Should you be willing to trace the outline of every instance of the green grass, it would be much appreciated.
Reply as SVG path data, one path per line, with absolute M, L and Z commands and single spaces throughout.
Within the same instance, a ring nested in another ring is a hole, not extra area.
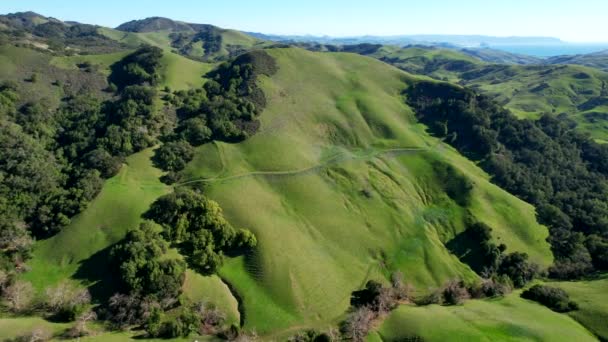
M 608 120 L 605 116 L 608 105 L 605 100 L 604 84 L 608 84 L 608 73 L 599 69 L 578 65 L 527 65 L 489 64 L 462 52 L 446 49 L 423 47 L 412 47 L 402 48 L 385 46 L 370 56 L 384 60 L 406 71 L 452 82 L 461 82 L 493 97 L 520 118 L 528 118 L 535 119 L 544 113 L 564 114 L 578 123 L 578 130 L 589 134 L 598 141 L 608 141 Z M 481 51 L 485 54 L 497 54 L 491 50 Z M 461 63 L 467 63 L 469 67 L 461 68 Z
M 183 90 L 195 88 L 199 88 L 204 84 L 205 80 L 204 75 L 214 68 L 215 64 L 198 62 L 171 52 L 165 52 L 161 61 L 163 68 L 163 78 L 160 84 L 161 87 L 168 86 L 172 90 Z
M 38 317 L 28 317 L 10 318 L 4 317 L 0 319 L 0 335 L 2 338 L 7 340 L 25 335 L 31 332 L 35 329 L 41 329 L 53 335 L 58 335 L 70 327 L 70 324 L 52 323 Z
M 571 299 L 575 301 L 579 306 L 579 310 L 573 311 L 568 314 L 583 325 L 589 330 L 604 340 L 608 340 L 608 275 L 604 275 L 600 279 L 596 280 L 569 282 L 562 282 L 550 283 L 548 285 L 557 286 L 565 290 L 569 294 Z
M 218 273 L 236 292 L 242 301 L 245 329 L 254 329 L 267 338 L 281 339 L 296 331 L 307 328 L 324 329 L 342 319 L 349 305 L 351 292 L 362 287 L 368 279 L 387 281 L 393 271 L 401 270 L 420 293 L 454 278 L 473 280 L 478 277 L 445 248 L 444 244 L 465 228 L 464 223 L 468 213 L 492 226 L 494 239 L 506 244 L 509 251 L 524 251 L 545 267 L 553 261 L 546 238 L 547 230 L 535 221 L 533 208 L 491 184 L 486 174 L 451 148 L 428 135 L 403 100 L 401 91 L 414 77 L 374 59 L 346 53 L 333 54 L 313 53 L 298 49 L 268 49 L 278 62 L 279 72 L 271 78 L 263 76 L 259 81 L 268 99 L 268 106 L 260 116 L 261 130 L 240 144 L 217 143 L 200 146 L 194 159 L 183 172 L 184 180 L 217 179 L 204 183 L 206 195 L 220 203 L 228 220 L 235 226 L 251 229 L 258 237 L 259 245 L 251 254 L 228 260 Z M 113 276 L 107 266 L 107 248 L 120 240 L 129 228 L 138 224 L 152 201 L 171 189 L 158 181 L 161 172 L 150 165 L 151 149 L 130 157 L 119 175 L 107 181 L 100 195 L 65 229 L 53 238 L 38 242 L 30 263 L 31 271 L 22 276 L 40 290 L 65 279 L 90 286 L 92 290 L 109 295 Z M 236 300 L 219 277 L 204 277 L 188 271 L 184 292 L 192 299 L 208 299 L 224 309 L 233 321 L 239 319 Z M 205 80 L 197 78 L 210 66 L 168 53 L 163 59 L 166 84 L 175 89 L 187 88 Z M 445 194 L 444 181 L 434 172 L 433 163 L 449 163 L 473 182 L 473 201 L 465 207 L 459 206 Z M 129 338 L 123 334 L 115 334 L 116 339 Z
M 597 340 L 587 330 L 574 320 L 563 314 L 556 313 L 543 306 L 520 298 L 518 291 L 502 299 L 482 300 L 471 300 L 460 306 L 444 306 L 434 305 L 419 307 L 405 305 L 401 306 L 390 314 L 377 330 L 371 334 L 368 340 L 396 341 L 416 336 L 421 337 L 426 341 L 575 341 L 579 342 Z
M 203 276 L 191 270 L 187 270 L 186 277 L 183 288 L 185 296 L 195 303 L 201 301 L 212 304 L 224 310 L 227 317 L 227 324 L 239 324 L 240 314 L 238 310 L 238 303 L 228 287 L 217 275 L 209 276 Z
M 89 91 L 103 98 L 105 96 L 101 91 L 107 84 L 104 76 L 96 73 L 87 73 L 76 70 L 67 71 L 54 65 L 51 56 L 29 49 L 0 44 L 0 81 L 13 81 L 18 85 L 21 103 L 32 102 L 43 102 L 48 109 L 52 110 L 58 106 L 61 99 L 70 93 L 77 93 L 84 90 Z M 38 75 L 36 82 L 29 81 L 34 74 Z M 56 86 L 58 80 L 63 86 Z
M 94 55 L 80 55 L 60 57 L 55 57 L 50 61 L 51 65 L 70 70 L 74 70 L 78 69 L 78 64 L 88 62 L 95 66 L 102 73 L 108 77 L 110 73 L 110 66 L 125 57 L 130 52 L 120 52 L 108 54 Z
M 234 286 L 244 302 L 245 326 L 268 336 L 297 328 L 315 327 L 340 320 L 348 307 L 351 292 L 363 286 L 368 279 L 386 280 L 392 271 L 401 270 L 421 292 L 452 278 L 476 279 L 476 275 L 447 251 L 443 244 L 463 230 L 467 210 L 494 228 L 494 237 L 508 245 L 508 249 L 528 252 L 535 261 L 547 266 L 553 260 L 545 239 L 548 230 L 535 222 L 533 208 L 489 183 L 488 176 L 473 164 L 426 134 L 400 96 L 409 75 L 373 59 L 352 54 L 324 54 L 307 52 L 299 49 L 268 50 L 278 60 L 279 72 L 271 78 L 264 77 L 260 82 L 268 98 L 268 106 L 261 116 L 261 130 L 245 142 L 238 144 L 215 143 L 199 147 L 195 158 L 183 173 L 186 180 L 217 178 L 204 184 L 206 193 L 221 204 L 227 218 L 236 226 L 252 229 L 258 237 L 259 245 L 255 252 L 245 258 L 230 260 L 219 273 Z M 475 201 L 467 208 L 458 207 L 445 193 L 431 166 L 435 161 L 453 164 L 474 182 Z M 382 153 L 390 148 L 419 148 L 399 154 Z
M 81 265 L 98 253 L 109 247 L 123 238 L 129 228 L 136 227 L 141 220 L 141 216 L 156 198 L 168 192 L 169 188 L 159 181 L 161 172 L 153 167 L 150 158 L 152 154 L 152 149 L 147 149 L 128 158 L 118 175 L 106 181 L 101 193 L 91 202 L 86 210 L 72 220 L 72 223 L 52 238 L 38 242 L 30 262 L 31 271 L 24 274 L 24 279 L 31 281 L 37 289 L 41 290 L 45 287 L 55 284 L 64 279 L 69 279 L 77 272 Z

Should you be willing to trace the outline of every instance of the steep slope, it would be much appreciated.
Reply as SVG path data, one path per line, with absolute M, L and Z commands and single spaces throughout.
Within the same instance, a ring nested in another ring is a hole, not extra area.
M 350 292 L 360 287 L 369 279 L 385 280 L 398 269 L 422 292 L 451 278 L 476 279 L 476 275 L 444 247 L 445 243 L 464 230 L 468 214 L 492 226 L 495 240 L 505 243 L 510 251 L 525 251 L 539 264 L 548 265 L 552 260 L 546 241 L 547 231 L 535 222 L 533 208 L 489 183 L 487 175 L 451 149 L 426 134 L 400 96 L 411 76 L 373 59 L 350 54 L 323 54 L 290 48 L 267 50 L 277 61 L 280 71 L 271 78 L 263 78 L 261 83 L 268 100 L 268 106 L 261 116 L 261 130 L 245 142 L 237 144 L 216 143 L 199 146 L 197 155 L 184 172 L 185 181 L 180 185 L 203 186 L 208 196 L 219 202 L 230 222 L 255 232 L 260 245 L 254 254 L 230 261 L 219 272 L 236 290 L 243 300 L 246 327 L 266 334 L 294 327 L 323 327 L 341 317 L 349 305 Z M 446 189 L 451 178 L 461 181 L 470 180 L 473 185 L 470 202 L 448 197 Z M 454 166 L 447 174 L 440 172 L 445 164 Z

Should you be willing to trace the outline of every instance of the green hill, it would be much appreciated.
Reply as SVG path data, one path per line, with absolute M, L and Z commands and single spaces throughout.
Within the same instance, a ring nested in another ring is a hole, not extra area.
M 446 307 L 435 305 L 422 307 L 402 306 L 393 312 L 379 328 L 377 332 L 370 334 L 368 341 L 395 341 L 420 338 L 426 341 L 574 341 L 596 341 L 596 338 L 577 322 L 565 315 L 557 313 L 537 304 L 521 299 L 516 292 L 505 298 L 494 300 L 470 301 L 461 306 Z
M 267 99 L 259 130 L 241 142 L 210 142 L 195 148 L 193 158 L 180 173 L 178 184 L 166 185 L 159 180 L 164 174 L 151 163 L 155 147 L 130 155 L 117 175 L 105 181 L 98 196 L 58 234 L 36 242 L 25 272 L 18 277 L 33 284 L 37 294 L 66 280 L 80 287 L 87 287 L 98 304 L 116 291 L 117 274 L 108 263 L 110 248 L 142 221 L 142 215 L 157 198 L 183 186 L 197 188 L 220 205 L 227 220 L 236 227 L 248 228 L 257 236 L 258 247 L 242 256 L 228 258 L 216 275 L 202 275 L 188 268 L 183 286 L 184 298 L 212 303 L 226 314 L 228 324 L 242 325 L 244 331 L 257 331 L 263 340 L 282 340 L 304 329 L 326 330 L 343 320 L 350 306 L 351 293 L 362 288 L 369 279 L 387 283 L 394 272 L 403 272 L 405 281 L 415 286 L 417 295 L 425 294 L 452 279 L 476 280 L 480 277 L 445 246 L 464 242 L 460 239 L 472 220 L 492 227 L 492 242 L 505 245 L 506 253 L 524 252 L 544 269 L 553 263 L 547 229 L 536 221 L 534 208 L 491 183 L 490 176 L 447 144 L 429 134 L 404 100 L 404 89 L 429 76 L 471 85 L 495 97 L 521 116 L 534 116 L 546 111 L 564 112 L 585 124 L 589 113 L 604 109 L 605 73 L 580 66 L 497 66 L 456 51 L 415 47 L 404 49 L 383 46 L 366 56 L 349 53 L 319 53 L 297 48 L 274 48 L 264 50 L 277 62 L 278 72 L 271 76 L 259 76 L 257 82 Z M 104 100 L 113 97 L 106 89 L 110 68 L 142 43 L 162 48 L 152 110 L 166 115 L 170 131 L 180 114 L 168 99 L 173 91 L 201 88 L 208 80 L 204 77 L 224 59 L 267 44 L 239 32 L 154 18 L 113 29 L 96 28 L 97 32 L 122 47 L 108 54 L 51 55 L 47 52 L 9 46 L 0 46 L 0 76 L 19 82 L 19 89 L 36 101 L 47 101 L 52 111 L 69 95 L 89 90 Z M 576 320 L 601 337 L 606 334 L 600 323 L 605 308 L 593 302 L 603 298 L 604 280 L 591 283 L 560 283 L 582 304 L 580 312 L 570 313 L 573 319 L 519 298 L 516 293 L 502 299 L 467 302 L 463 307 L 400 306 L 369 339 L 396 340 L 416 335 L 432 341 L 448 338 L 553 340 L 564 336 L 571 340 L 594 339 Z M 0 315 L 0 335 L 13 336 L 40 324 L 60 334 L 67 326 L 30 317 L 9 317 Z M 106 327 L 95 324 L 96 339 L 127 340 L 137 333 L 103 333 Z M 603 126 L 581 126 L 603 139 Z M 169 249 L 162 258 L 182 258 L 177 249 Z M 25 80 L 23 76 L 39 73 L 35 82 Z M 435 330 L 437 316 L 447 324 Z M 59 87 L 51 85 L 58 80 L 69 85 Z
M 131 47 L 136 47 L 142 44 L 147 44 L 159 47 L 167 51 L 172 51 L 176 53 L 193 59 L 209 61 L 224 60 L 255 48 L 260 48 L 269 44 L 268 43 L 250 36 L 238 31 L 219 28 L 211 25 L 199 24 L 192 24 L 175 21 L 165 18 L 149 18 L 129 22 L 121 25 L 115 29 L 100 28 L 99 32 L 106 37 Z
M 535 223 L 533 208 L 489 183 L 487 176 L 474 165 L 440 142 L 427 136 L 399 95 L 410 76 L 373 59 L 350 54 L 319 54 L 297 49 L 267 50 L 278 61 L 279 73 L 260 82 L 270 102 L 261 117 L 262 130 L 244 142 L 237 144 L 216 143 L 199 147 L 195 158 L 183 173 L 187 184 L 202 183 L 208 196 L 219 202 L 230 222 L 254 230 L 260 245 L 253 255 L 230 261 L 220 272 L 236 289 L 243 299 L 247 327 L 266 333 L 298 326 L 323 326 L 340 318 L 349 305 L 350 292 L 360 287 L 369 279 L 387 279 L 392 271 L 400 270 L 422 291 L 455 277 L 474 279 L 476 275 L 447 251 L 443 244 L 463 230 L 466 212 L 493 227 L 496 240 L 506 243 L 509 251 L 526 251 L 537 262 L 547 266 L 552 260 L 546 241 L 547 230 Z M 464 175 L 474 183 L 472 202 L 463 207 L 446 195 L 445 180 L 434 169 L 434 165 L 443 163 L 453 165 L 459 174 Z
M 561 114 L 577 123 L 580 130 L 589 134 L 598 141 L 608 141 L 608 124 L 606 114 L 607 106 L 606 97 L 608 93 L 608 73 L 598 69 L 579 65 L 551 65 L 547 64 L 527 65 L 517 65 L 488 63 L 469 53 L 431 47 L 414 46 L 402 48 L 384 47 L 370 55 L 411 73 L 426 75 L 436 79 L 459 83 L 473 88 L 490 96 L 522 118 L 537 118 L 543 113 Z
M 445 244 L 466 228 L 466 218 L 470 215 L 492 227 L 494 240 L 506 244 L 508 252 L 523 251 L 541 265 L 548 266 L 553 261 L 546 239 L 547 230 L 535 221 L 533 208 L 490 183 L 486 174 L 451 148 L 426 133 L 400 95 L 404 87 L 416 78 L 374 59 L 346 53 L 326 54 L 291 48 L 267 50 L 278 62 L 279 73 L 259 80 L 268 100 L 260 131 L 244 142 L 236 144 L 212 143 L 198 147 L 194 159 L 183 172 L 184 182 L 191 186 L 203 185 L 206 195 L 220 203 L 228 220 L 235 225 L 251 229 L 260 241 L 255 253 L 229 260 L 220 270 L 220 277 L 204 277 L 189 271 L 184 288 L 190 298 L 208 298 L 236 320 L 242 315 L 246 329 L 252 329 L 269 338 L 281 338 L 308 327 L 324 329 L 340 320 L 349 306 L 350 293 L 359 288 L 369 279 L 387 281 L 391 273 L 399 269 L 421 294 L 451 278 L 477 279 L 477 275 L 447 250 Z M 92 268 L 107 275 L 104 253 L 140 220 L 140 216 L 153 200 L 171 189 L 158 181 L 161 173 L 150 165 L 151 150 L 131 156 L 119 174 L 106 182 L 100 195 L 57 236 L 38 243 L 30 263 L 31 270 L 22 277 L 32 282 L 38 290 L 66 279 L 91 287 L 91 292 L 111 294 L 113 278 L 95 276 L 83 271 Z M 211 66 L 166 53 L 161 73 L 173 88 L 197 86 L 180 73 L 187 68 L 201 76 Z M 102 72 L 117 56 L 58 57 L 52 64 L 69 69 L 82 60 L 97 64 Z M 452 177 L 472 183 L 470 201 L 463 202 L 448 193 L 447 187 Z M 241 302 L 240 313 L 230 287 Z M 446 174 L 442 165 L 453 166 Z

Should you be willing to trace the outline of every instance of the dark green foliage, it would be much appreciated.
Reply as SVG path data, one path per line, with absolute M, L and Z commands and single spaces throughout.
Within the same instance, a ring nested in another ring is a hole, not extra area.
M 258 75 L 271 75 L 277 71 L 275 60 L 264 51 L 255 51 L 240 56 L 230 63 L 224 63 L 207 76 L 212 79 L 205 84 L 204 90 L 194 90 L 177 92 L 171 101 L 177 108 L 177 113 L 181 120 L 176 130 L 178 136 L 189 141 L 193 145 L 200 145 L 212 139 L 230 142 L 240 141 L 255 133 L 259 126 L 259 122 L 256 118 L 267 104 L 263 93 L 255 83 Z
M 224 219 L 221 209 L 217 203 L 206 198 L 202 194 L 186 188 L 179 188 L 173 193 L 159 198 L 151 207 L 146 216 L 164 227 L 163 235 L 172 245 L 176 246 L 185 257 L 190 267 L 204 274 L 212 274 L 222 264 L 225 252 L 233 252 L 240 249 L 246 250 L 255 247 L 257 243 L 256 239 L 250 232 L 237 230 Z
M 447 243 L 446 246 L 450 251 L 460 258 L 461 261 L 469 265 L 473 270 L 479 274 L 486 273 L 493 273 L 497 268 L 501 259 L 501 255 L 507 247 L 503 245 L 498 246 L 491 241 L 491 228 L 485 224 L 480 222 L 468 223 L 468 228 L 462 233 L 458 235 Z
M 570 301 L 569 296 L 563 289 L 553 287 L 544 285 L 535 285 L 522 293 L 520 297 L 535 301 L 557 312 L 567 312 L 579 309 L 577 303 Z
M 126 292 L 147 295 L 153 295 L 159 300 L 170 298 L 176 298 L 181 292 L 181 287 L 184 280 L 186 265 L 182 260 L 163 258 L 169 246 L 151 222 L 144 222 L 137 228 L 130 231 L 122 242 L 117 245 L 112 251 L 113 260 L 118 267 L 121 281 Z
M 417 112 L 418 118 L 427 125 L 433 134 L 442 137 L 464 154 L 481 161 L 482 167 L 493 175 L 493 182 L 538 207 L 538 221 L 549 226 L 551 235 L 550 240 L 556 259 L 556 265 L 551 273 L 562 278 L 575 277 L 592 270 L 592 259 L 582 241 L 585 235 L 594 234 L 601 237 L 608 233 L 608 166 L 608 147 L 599 145 L 572 129 L 572 122 L 546 115 L 537 121 L 519 120 L 497 104 L 484 96 L 476 95 L 473 91 L 449 84 L 423 81 L 413 85 L 407 90 L 408 102 Z M 584 234 L 581 239 L 575 232 Z M 596 262 L 595 267 L 604 265 Z M 597 253 L 601 253 L 600 249 L 594 249 Z
M 193 146 L 198 146 L 210 141 L 211 140 L 212 132 L 210 128 L 206 126 L 205 120 L 199 117 L 195 117 L 190 119 L 183 121 L 177 131 L 177 132 L 183 139 L 187 141 Z
M 161 329 L 160 336 L 166 338 L 171 338 L 186 337 L 192 333 L 197 332 L 200 324 L 200 319 L 194 310 L 189 306 L 182 306 L 179 311 L 179 314 L 175 317 L 163 322 Z
M 191 161 L 194 155 L 194 151 L 191 145 L 187 142 L 179 139 L 178 141 L 170 142 L 164 144 L 156 150 L 155 155 L 153 159 L 156 166 L 163 170 L 170 171 L 179 171 L 183 169 L 189 161 Z
M 438 179 L 440 179 L 447 195 L 459 205 L 463 206 L 467 206 L 469 203 L 473 186 L 472 182 L 468 178 L 463 175 L 450 164 L 441 162 L 433 162 L 433 168 Z
M 514 286 L 519 288 L 524 286 L 539 274 L 539 269 L 538 265 L 528 262 L 528 255 L 525 253 L 513 252 L 515 253 L 508 254 L 503 257 L 497 270 L 497 274 L 508 276 L 513 282 Z
M 592 234 L 586 238 L 585 245 L 587 249 L 592 257 L 593 265 L 598 269 L 608 269 L 608 241 L 598 235 Z
M 139 85 L 144 84 L 155 85 L 161 77 L 157 70 L 160 65 L 160 61 L 162 57 L 162 51 L 159 47 L 145 46 L 132 53 L 111 67 L 112 71 L 110 82 L 115 85 L 120 89 L 132 85 Z
M 106 119 L 107 126 L 105 130 L 105 134 L 100 138 L 99 143 L 113 155 L 128 155 L 154 145 L 163 124 L 163 119 L 155 109 L 153 102 L 157 92 L 152 87 L 137 85 L 133 85 L 125 88 L 121 93 L 121 99 L 108 106 L 108 115 Z

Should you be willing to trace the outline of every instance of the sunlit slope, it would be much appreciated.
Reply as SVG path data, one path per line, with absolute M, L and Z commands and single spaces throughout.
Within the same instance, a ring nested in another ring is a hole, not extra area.
M 573 311 L 567 314 L 579 322 L 592 332 L 604 340 L 608 340 L 608 275 L 604 274 L 600 279 L 574 282 L 562 282 L 550 283 L 551 286 L 556 286 L 565 290 L 569 295 L 579 306 L 579 310 Z
M 271 78 L 262 78 L 261 84 L 267 96 L 268 106 L 261 116 L 262 130 L 244 142 L 237 144 L 216 143 L 202 146 L 184 173 L 184 182 L 203 185 L 207 194 L 221 205 L 230 221 L 236 225 L 252 229 L 258 237 L 259 245 L 254 255 L 232 260 L 221 270 L 221 275 L 235 287 L 244 301 L 246 327 L 265 333 L 293 326 L 321 326 L 340 317 L 349 306 L 350 292 L 362 286 L 369 279 L 387 279 L 391 273 L 398 270 L 422 292 L 451 278 L 473 279 L 477 276 L 442 245 L 463 230 L 467 212 L 494 228 L 495 238 L 507 244 L 509 251 L 525 251 L 536 261 L 546 266 L 552 259 L 546 240 L 547 230 L 536 223 L 533 208 L 489 183 L 485 174 L 473 164 L 425 133 L 400 95 L 411 76 L 374 59 L 351 54 L 323 54 L 294 49 L 267 50 L 278 62 L 279 72 Z M 474 183 L 470 204 L 459 205 L 445 193 L 446 177 L 436 174 L 437 165 L 450 164 Z
M 445 306 L 433 305 L 422 307 L 402 306 L 390 314 L 377 331 L 370 334 L 367 341 L 401 341 L 410 338 L 418 337 L 425 341 L 530 341 L 596 341 L 597 339 L 582 326 L 566 315 L 554 312 L 547 308 L 536 303 L 519 298 L 519 293 L 513 293 L 505 298 L 493 300 L 477 300 L 467 301 L 464 305 L 454 306 Z
M 226 29 L 217 28 L 217 33 L 221 38 L 221 43 L 219 49 L 211 54 L 206 54 L 203 46 L 201 42 L 195 43 L 192 49 L 187 56 L 199 59 L 204 57 L 207 59 L 226 59 L 233 54 L 234 51 L 246 51 L 255 47 L 258 48 L 271 44 L 238 31 Z M 172 45 L 171 34 L 176 33 L 170 30 L 161 30 L 146 32 L 126 32 L 108 28 L 100 28 L 99 32 L 107 37 L 125 44 L 132 47 L 137 47 L 143 44 L 156 46 L 168 52 L 176 50 Z
M 201 87 L 205 80 L 203 76 L 213 68 L 216 64 L 199 62 L 169 51 L 164 51 L 163 56 L 161 60 L 162 66 L 160 70 L 162 76 L 159 85 L 160 88 L 169 87 L 171 91 L 178 90 L 183 90 Z M 84 63 L 90 64 L 94 70 L 106 76 L 109 76 L 111 66 L 133 51 L 129 50 L 124 52 L 96 55 L 82 55 L 55 57 L 51 59 L 50 64 L 66 70 L 77 70 Z

